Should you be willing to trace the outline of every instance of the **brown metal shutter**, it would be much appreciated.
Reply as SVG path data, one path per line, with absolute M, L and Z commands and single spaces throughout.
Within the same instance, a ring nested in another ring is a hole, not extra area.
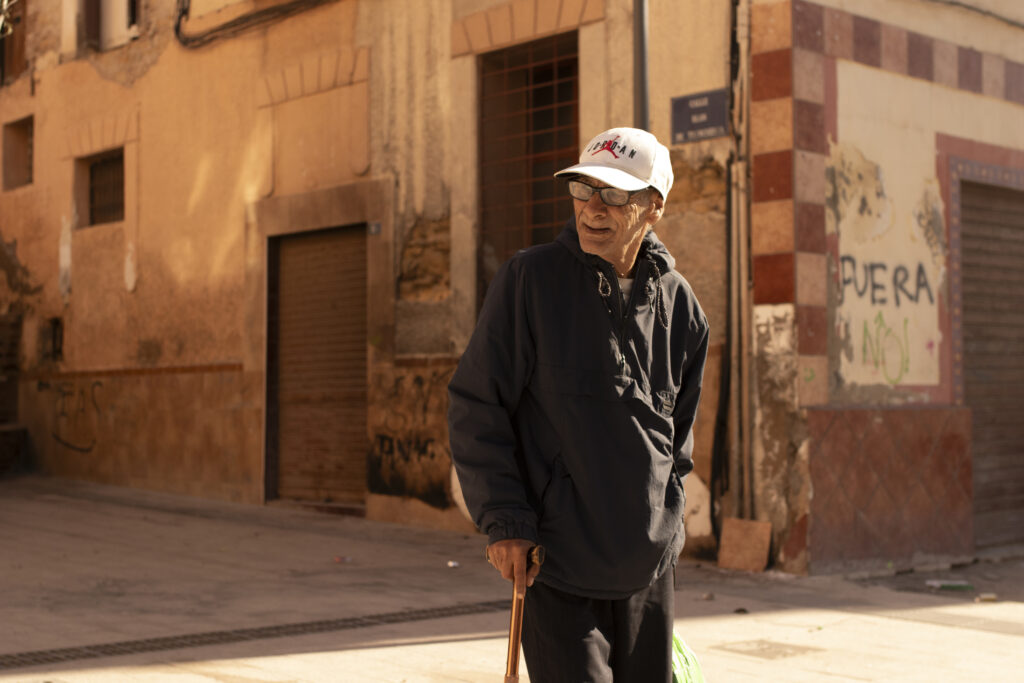
M 1024 361 L 1024 192 L 965 182 L 962 187 L 962 257 L 964 362 L 966 403 L 972 410 L 972 439 L 976 546 L 983 547 L 1024 542 Z
M 21 317 L 12 315 L 0 316 L 0 424 L 16 423 L 18 419 L 18 393 L 19 355 L 21 336 Z
M 326 230 L 281 238 L 276 249 L 276 298 L 272 306 L 272 328 L 276 327 L 274 388 L 276 401 L 271 396 L 276 420 L 276 466 L 277 496 L 284 499 L 336 503 L 361 504 L 365 502 L 368 441 L 366 421 L 367 382 L 366 293 L 366 226 Z

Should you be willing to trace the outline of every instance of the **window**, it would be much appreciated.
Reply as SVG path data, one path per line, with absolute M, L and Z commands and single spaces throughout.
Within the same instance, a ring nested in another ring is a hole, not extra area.
M 486 54 L 480 57 L 480 150 L 481 208 L 478 295 L 481 301 L 487 286 L 501 264 L 521 248 L 550 241 L 558 234 L 572 210 L 572 203 L 566 191 L 564 181 L 553 179 L 553 173 L 576 162 L 579 152 L 577 34 L 573 32 Z
M 123 148 L 76 160 L 75 177 L 76 208 L 79 216 L 79 226 L 83 227 L 124 220 L 124 157 Z
M 25 5 L 28 0 L 19 0 L 9 6 L 4 17 L 4 28 L 0 38 L 1 47 L 0 52 L 0 85 L 5 85 L 12 82 L 26 70 L 27 62 L 25 57 L 26 11 Z
M 47 330 L 40 337 L 40 342 L 42 349 L 42 356 L 44 360 L 57 361 L 63 360 L 63 343 L 64 333 L 63 322 L 60 317 L 55 317 L 48 320 Z
M 107 50 L 124 44 L 139 36 L 140 0 L 84 0 L 84 42 L 86 46 L 95 50 Z
M 23 119 L 3 125 L 2 138 L 3 170 L 3 190 L 10 190 L 32 183 L 33 177 L 33 148 L 34 118 L 30 116 Z

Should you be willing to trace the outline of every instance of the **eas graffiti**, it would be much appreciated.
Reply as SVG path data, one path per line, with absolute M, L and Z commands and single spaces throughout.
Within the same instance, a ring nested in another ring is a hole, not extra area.
M 40 390 L 52 389 L 55 393 L 54 414 L 54 426 L 50 436 L 62 447 L 80 453 L 91 453 L 97 444 L 97 423 L 103 412 L 101 405 L 103 384 L 99 379 L 81 384 L 69 381 L 62 382 L 52 385 L 42 382 L 38 385 Z

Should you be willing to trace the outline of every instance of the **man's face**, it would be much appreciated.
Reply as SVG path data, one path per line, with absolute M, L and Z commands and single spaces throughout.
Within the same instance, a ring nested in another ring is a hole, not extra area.
M 631 270 L 643 238 L 649 228 L 660 219 L 664 204 L 662 199 L 656 191 L 649 189 L 633 195 L 628 203 L 622 206 L 610 206 L 605 204 L 597 191 L 586 201 L 573 198 L 577 230 L 581 247 L 587 253 L 596 255 L 613 264 L 620 276 Z M 579 180 L 599 190 L 610 186 L 595 179 L 587 177 Z

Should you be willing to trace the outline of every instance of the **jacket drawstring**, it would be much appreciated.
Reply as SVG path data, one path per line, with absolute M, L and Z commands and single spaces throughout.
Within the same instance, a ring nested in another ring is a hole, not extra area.
M 663 329 L 669 329 L 668 319 L 661 280 L 662 275 L 656 261 L 648 255 L 647 259 L 653 271 L 653 276 L 647 283 L 646 288 L 652 307 L 656 312 L 656 316 Z M 612 288 L 608 279 L 600 268 L 596 268 L 598 279 L 598 291 L 610 315 L 613 310 L 610 303 L 610 299 L 612 295 Z
M 667 312 L 664 301 L 664 297 L 661 279 L 661 273 L 656 262 L 653 258 L 648 257 L 648 261 L 653 271 L 653 278 L 648 282 L 654 289 L 652 305 L 656 310 L 658 320 L 664 329 L 668 330 L 668 319 Z
M 598 277 L 598 291 L 610 315 L 612 312 L 612 308 L 610 302 L 610 298 L 612 294 L 612 288 L 610 283 L 600 268 L 596 269 Z

